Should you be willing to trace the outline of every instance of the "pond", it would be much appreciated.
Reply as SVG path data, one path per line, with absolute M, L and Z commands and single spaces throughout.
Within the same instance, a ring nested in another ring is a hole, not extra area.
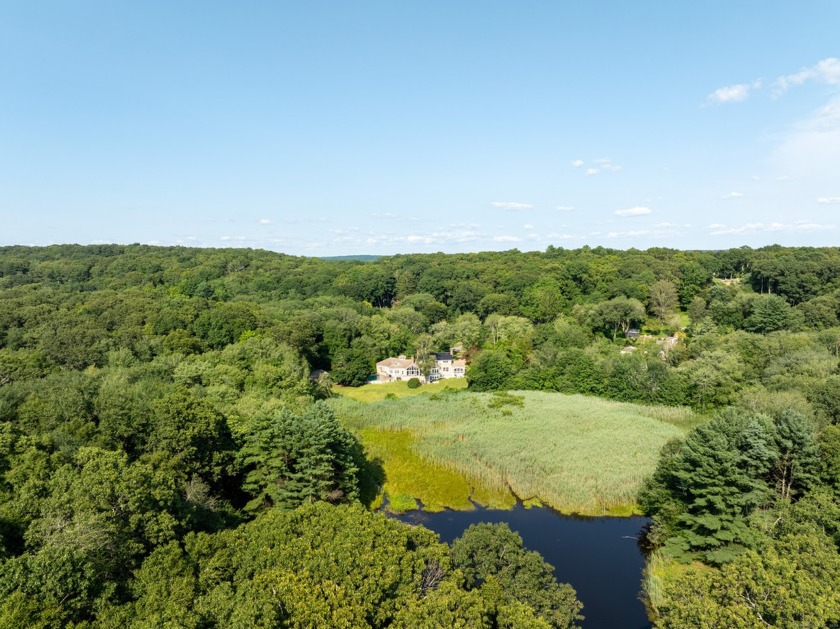
M 584 605 L 582 626 L 587 629 L 643 629 L 651 626 L 639 597 L 644 559 L 636 541 L 648 519 L 641 517 L 614 518 L 565 516 L 546 508 L 525 508 L 519 503 L 513 510 L 446 511 L 438 513 L 415 511 L 396 517 L 403 522 L 422 525 L 438 533 L 443 541 L 450 543 L 472 524 L 482 522 L 494 523 L 505 522 L 522 537 L 526 548 L 537 551 L 555 568 L 556 580 L 572 584 Z

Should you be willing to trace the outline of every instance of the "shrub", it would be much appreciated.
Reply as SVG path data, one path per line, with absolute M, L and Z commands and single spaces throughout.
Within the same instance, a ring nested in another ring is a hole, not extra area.
M 415 377 L 413 377 L 407 381 L 407 385 L 409 389 L 415 389 L 420 387 L 421 383 L 419 379 Z

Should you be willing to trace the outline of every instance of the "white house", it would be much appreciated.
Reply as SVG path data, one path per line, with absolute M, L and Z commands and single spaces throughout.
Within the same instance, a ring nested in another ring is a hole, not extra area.
M 376 382 L 387 382 L 405 380 L 412 378 L 417 378 L 422 382 L 427 382 L 414 360 L 403 355 L 396 358 L 391 357 L 376 363 Z M 433 382 L 441 379 L 460 378 L 465 378 L 466 364 L 464 360 L 454 359 L 450 352 L 435 353 L 436 365 L 430 370 L 428 381 Z

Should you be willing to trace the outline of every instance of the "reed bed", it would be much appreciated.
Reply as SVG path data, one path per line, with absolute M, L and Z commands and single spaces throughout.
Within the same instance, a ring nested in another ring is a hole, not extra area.
M 333 394 L 363 402 L 371 402 L 383 400 L 387 397 L 394 397 L 398 398 L 414 396 L 429 393 L 439 393 L 446 390 L 464 390 L 468 386 L 465 378 L 443 380 L 433 383 L 423 385 L 416 389 L 410 389 L 405 381 L 399 381 L 386 383 L 368 384 L 358 387 L 346 387 L 335 384 L 332 389 Z
M 671 438 L 680 436 L 702 420 L 687 409 L 660 408 L 613 402 L 585 396 L 540 392 L 519 392 L 500 394 L 454 391 L 367 403 L 341 398 L 332 401 L 338 417 L 349 427 L 359 431 L 364 443 L 366 430 L 406 432 L 411 435 L 410 448 L 424 461 L 466 478 L 467 482 L 500 491 L 508 487 L 520 499 L 536 498 L 561 512 L 591 515 L 625 515 L 634 512 L 637 492 L 644 478 L 653 472 L 661 446 Z

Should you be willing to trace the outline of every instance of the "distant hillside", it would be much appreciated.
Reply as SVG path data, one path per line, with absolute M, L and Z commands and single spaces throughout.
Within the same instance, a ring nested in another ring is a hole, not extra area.
M 319 256 L 319 259 L 331 261 L 354 261 L 367 262 L 374 261 L 380 258 L 382 256 L 374 255 L 347 255 L 343 256 Z

